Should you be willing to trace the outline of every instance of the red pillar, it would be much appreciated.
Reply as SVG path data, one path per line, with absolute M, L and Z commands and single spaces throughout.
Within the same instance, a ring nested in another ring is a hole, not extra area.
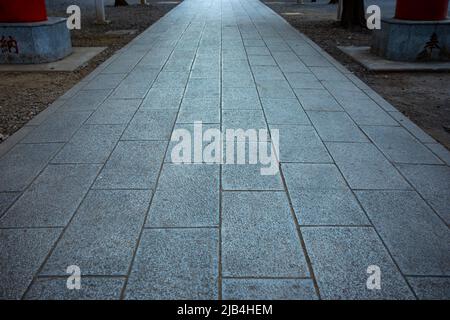
M 449 0 L 397 0 L 397 2 L 395 18 L 403 20 L 430 21 L 434 21 L 443 20 L 447 18 L 448 8 L 448 4 Z
M 0 0 L 0 23 L 4 22 L 8 23 L 23 22 L 36 22 L 43 21 L 47 20 L 46 8 L 45 4 L 45 0 Z

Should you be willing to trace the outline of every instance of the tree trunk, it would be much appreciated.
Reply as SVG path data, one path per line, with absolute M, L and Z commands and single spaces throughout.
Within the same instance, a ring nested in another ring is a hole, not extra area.
M 126 0 L 115 0 L 115 2 L 114 6 L 128 6 L 128 4 Z
M 364 4 L 364 0 L 342 0 L 342 8 L 341 25 L 346 28 L 351 28 L 355 26 L 366 27 L 365 8 Z

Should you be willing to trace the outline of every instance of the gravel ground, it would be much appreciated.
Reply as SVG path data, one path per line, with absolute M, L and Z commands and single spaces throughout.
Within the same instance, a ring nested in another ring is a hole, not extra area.
M 275 11 L 280 14 L 293 26 L 308 36 L 335 58 L 358 76 L 399 110 L 450 150 L 450 92 L 449 88 L 450 78 L 450 72 L 440 73 L 419 72 L 413 73 L 376 73 L 368 71 L 339 50 L 336 46 L 370 46 L 371 33 L 366 30 L 355 30 L 351 32 L 339 27 L 336 22 L 336 14 L 333 8 L 322 1 L 318 4 L 310 4 L 300 5 L 293 3 L 271 2 L 264 2 Z
M 178 3 L 171 1 L 166 2 L 148 1 L 151 5 L 147 6 L 133 5 L 122 7 L 106 6 L 107 19 L 112 22 L 107 25 L 96 25 L 92 16 L 88 14 L 84 14 L 82 5 L 82 30 L 72 31 L 72 44 L 77 47 L 104 46 L 108 48 L 85 65 L 74 72 L 0 72 L 0 77 L 5 80 L 0 84 L 0 143 L 20 128 L 60 96 L 93 70 L 101 63 L 164 15 Z M 53 16 L 65 16 L 65 0 L 59 0 L 56 6 L 51 4 L 48 8 L 48 15 Z M 115 36 L 105 34 L 108 30 L 134 29 L 138 31 L 135 35 Z M 94 0 L 77 1 L 91 4 Z M 136 0 L 130 0 L 130 4 L 139 2 Z M 71 0 L 70 3 L 78 2 Z

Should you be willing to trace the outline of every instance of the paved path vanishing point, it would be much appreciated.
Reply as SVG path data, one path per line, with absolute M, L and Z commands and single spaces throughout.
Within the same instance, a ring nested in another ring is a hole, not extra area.
M 337 62 L 257 0 L 186 0 L 93 72 L 2 145 L 0 163 L 0 298 L 224 299 L 257 298 L 325 299 L 344 298 L 449 298 L 450 278 L 450 156 L 448 152 Z M 170 137 L 174 128 L 189 128 L 199 119 L 209 128 L 268 128 L 280 131 L 281 169 L 277 176 L 261 176 L 258 165 L 170 164 Z M 73 264 L 82 269 L 81 290 L 66 289 L 67 268 Z M 369 290 L 366 286 L 369 265 L 381 268 L 381 290 Z

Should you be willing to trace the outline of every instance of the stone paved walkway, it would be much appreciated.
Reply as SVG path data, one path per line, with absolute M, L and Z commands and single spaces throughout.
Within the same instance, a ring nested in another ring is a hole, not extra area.
M 294 299 L 379 298 L 450 298 L 450 154 L 383 99 L 258 0 L 186 0 L 87 77 L 0 147 L 0 297 L 16 299 L 56 298 L 195 299 L 287 298 Z M 205 164 L 183 165 L 170 164 L 170 139 L 173 128 L 190 128 L 195 120 L 203 120 L 207 127 L 280 129 L 281 168 L 278 176 L 260 176 L 258 166 Z M 66 289 L 67 269 L 72 264 L 82 268 L 82 290 Z M 367 268 L 373 264 L 381 269 L 381 290 L 367 290 Z

